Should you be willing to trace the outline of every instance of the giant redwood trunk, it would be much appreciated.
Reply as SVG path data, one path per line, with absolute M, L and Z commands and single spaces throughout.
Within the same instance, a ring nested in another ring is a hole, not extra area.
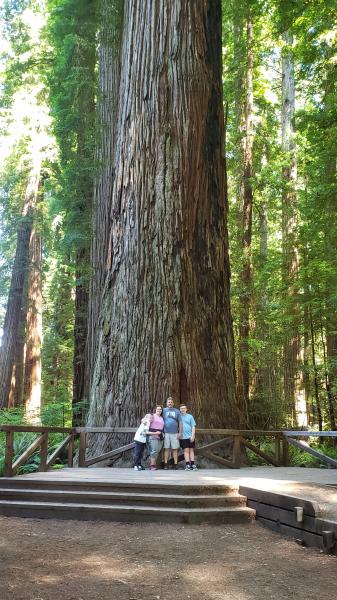
M 285 49 L 282 61 L 282 147 L 286 155 L 283 173 L 282 220 L 283 279 L 284 295 L 286 304 L 285 319 L 284 364 L 284 387 L 285 409 L 288 414 L 292 415 L 292 424 L 303 426 L 307 424 L 307 416 L 303 380 L 303 355 L 299 327 L 298 278 L 299 262 L 297 232 L 298 226 L 298 212 L 296 188 L 297 171 L 294 121 L 295 109 L 295 92 L 294 63 L 291 49 L 293 42 L 291 34 L 287 31 L 284 35 Z
M 109 261 L 102 304 L 98 352 L 91 394 L 89 425 L 136 425 L 141 415 L 157 403 L 163 403 L 170 393 L 177 403 L 187 402 L 201 425 L 215 427 L 236 425 L 238 417 L 235 400 L 232 327 L 229 297 L 229 268 L 227 248 L 226 207 L 224 199 L 223 116 L 221 74 L 221 0 L 148 2 L 127 1 L 125 13 L 115 181 L 113 186 Z M 96 443 L 95 449 L 102 449 L 105 444 L 103 438 Z
M 114 172 L 113 163 L 115 144 L 115 134 L 119 95 L 120 63 L 124 0 L 102 0 L 100 14 L 99 55 L 99 91 L 97 107 L 98 140 L 97 145 L 97 159 L 99 172 L 96 178 L 94 189 L 93 214 L 93 232 L 91 248 L 91 267 L 92 271 L 90 284 L 87 353 L 87 363 L 89 386 L 91 384 L 98 343 L 98 322 L 105 278 L 109 243 L 111 205 Z

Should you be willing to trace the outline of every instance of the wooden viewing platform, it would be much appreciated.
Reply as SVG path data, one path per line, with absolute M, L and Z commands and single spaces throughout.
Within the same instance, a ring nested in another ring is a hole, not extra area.
M 337 432 L 210 430 L 197 430 L 197 435 L 206 437 L 207 443 L 199 441 L 196 454 L 223 468 L 213 469 L 205 468 L 196 472 L 174 471 L 137 472 L 123 468 L 96 468 L 97 463 L 113 461 L 132 449 L 134 443 L 129 441 L 134 428 L 55 428 L 0 425 L 0 430 L 7 435 L 5 477 L 0 478 L 0 514 L 29 517 L 70 519 L 198 523 L 204 522 L 217 523 L 249 522 L 255 517 L 270 528 L 297 538 L 307 545 L 316 546 L 337 554 L 337 470 L 337 461 L 310 447 L 306 441 L 312 437 L 337 437 Z M 88 433 L 129 435 L 124 445 L 96 457 L 86 457 Z M 291 444 L 315 456 L 329 468 L 317 469 L 288 467 L 288 448 Z M 37 437 L 22 455 L 14 458 L 14 435 L 23 431 L 35 432 Z M 243 448 L 247 448 L 273 467 L 240 467 Z M 17 470 L 36 452 L 40 452 L 40 472 L 16 476 Z M 65 438 L 52 454 L 48 454 L 48 436 L 51 432 L 65 434 Z M 65 453 L 68 457 L 68 467 L 61 470 L 50 470 L 55 461 Z M 265 437 L 274 441 L 274 451 L 264 452 L 258 445 Z M 226 458 L 217 454 L 222 446 L 226 446 Z M 73 466 L 77 443 L 78 449 L 78 467 Z M 212 435 L 216 440 L 209 442 Z
M 10 516 L 95 520 L 198 523 L 209 522 L 214 524 L 248 522 L 256 516 L 260 522 L 276 531 L 294 537 L 306 545 L 318 547 L 328 552 L 337 554 L 337 471 L 333 469 L 253 467 L 234 470 L 214 469 L 201 469 L 196 472 L 174 471 L 138 472 L 123 468 L 69 468 L 43 473 L 36 473 L 0 479 L 0 514 Z

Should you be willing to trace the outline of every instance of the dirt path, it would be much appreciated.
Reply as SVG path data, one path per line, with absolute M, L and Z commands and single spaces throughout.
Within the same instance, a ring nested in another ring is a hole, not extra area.
M 10 518 L 0 517 L 0 600 L 277 600 L 333 600 L 337 595 L 337 558 L 324 555 L 313 549 L 306 549 L 261 527 L 257 524 L 228 526 L 135 525 Z

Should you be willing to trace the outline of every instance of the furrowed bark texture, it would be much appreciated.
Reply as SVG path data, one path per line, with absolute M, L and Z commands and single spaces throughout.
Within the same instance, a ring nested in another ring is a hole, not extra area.
M 32 233 L 33 221 L 33 215 L 37 200 L 41 169 L 41 157 L 38 152 L 35 157 L 35 162 L 27 186 L 21 219 L 18 226 L 16 252 L 14 260 L 11 283 L 4 324 L 0 357 L 0 409 L 20 401 L 21 391 L 23 363 L 24 359 L 23 355 L 24 347 L 23 340 L 24 336 L 23 325 L 26 321 L 26 312 L 27 308 L 26 291 L 30 253 L 29 251 Z
M 221 75 L 221 1 L 168 0 L 164 2 L 129 0 L 126 4 L 122 65 L 118 145 L 112 207 L 111 254 L 102 305 L 99 349 L 93 381 L 89 425 L 134 425 L 143 413 L 156 403 L 163 403 L 169 394 L 175 396 L 176 404 L 187 401 L 201 425 L 217 426 L 237 423 L 233 361 L 233 344 L 229 297 L 229 267 L 227 251 L 226 208 L 224 197 L 223 118 Z M 96 448 L 104 446 L 103 438 L 97 442 Z
M 284 395 L 287 413 L 292 415 L 292 424 L 303 426 L 307 424 L 307 418 L 302 369 L 303 361 L 303 350 L 301 346 L 299 327 L 298 281 L 299 261 L 297 233 L 298 225 L 298 213 L 296 187 L 297 171 L 294 119 L 295 111 L 295 93 L 294 64 L 291 49 L 293 42 L 291 34 L 287 32 L 283 35 L 286 47 L 282 62 L 282 148 L 288 155 L 283 170 L 284 187 L 282 201 L 282 235 L 283 257 L 283 282 L 286 304 L 286 317 L 284 352 Z
M 124 0 L 102 0 L 100 15 L 101 23 L 99 53 L 99 93 L 97 111 L 97 117 L 99 132 L 97 152 L 97 159 L 99 167 L 99 174 L 95 183 L 93 205 L 93 235 L 91 249 L 91 262 L 92 272 L 90 286 L 87 351 L 88 355 L 87 363 L 89 386 L 91 385 L 95 359 L 97 354 L 98 344 L 98 322 L 106 272 L 110 229 L 110 218 L 114 172 L 113 163 L 115 144 L 115 132 L 118 109 L 120 73 L 121 66 L 120 61 L 122 36 Z

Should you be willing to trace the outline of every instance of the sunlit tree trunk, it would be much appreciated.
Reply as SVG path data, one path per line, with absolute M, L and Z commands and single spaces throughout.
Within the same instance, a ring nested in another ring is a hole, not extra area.
M 252 233 L 253 191 L 252 185 L 253 167 L 253 60 L 253 25 L 252 16 L 249 12 L 246 27 L 246 43 L 247 47 L 245 87 L 244 98 L 244 120 L 242 179 L 240 185 L 240 198 L 242 221 L 241 231 L 242 241 L 242 266 L 240 274 L 240 288 L 239 341 L 238 380 L 238 395 L 241 406 L 245 407 L 245 411 L 248 416 L 248 409 L 250 390 L 249 338 L 250 330 L 250 311 L 252 288 L 252 262 L 251 255 Z
M 25 416 L 28 421 L 33 422 L 38 422 L 40 418 L 41 400 L 41 356 L 42 334 L 42 249 L 41 235 L 38 230 L 34 227 L 31 236 L 29 254 L 29 265 L 27 285 L 27 309 L 26 342 L 24 368 L 24 386 Z
M 170 393 L 178 403 L 187 402 L 198 419 L 199 425 L 220 426 L 235 425 L 238 421 L 235 398 L 232 326 L 229 299 L 229 266 L 227 249 L 226 208 L 224 196 L 223 127 L 221 48 L 221 1 L 191 2 L 187 0 L 168 0 L 162 3 L 127 0 L 125 13 L 116 169 L 112 198 L 112 221 L 108 267 L 102 304 L 98 352 L 92 387 L 89 425 L 135 425 L 142 414 L 158 402 L 163 403 Z M 109 447 L 110 441 L 102 438 L 96 442 L 95 449 Z
M 295 91 L 294 64 L 292 52 L 293 39 L 289 32 L 285 32 L 283 36 L 285 46 L 282 61 L 282 148 L 286 154 L 283 169 L 282 224 L 283 268 L 283 283 L 286 307 L 285 314 L 284 369 L 284 392 L 285 406 L 287 413 L 291 415 L 292 425 L 307 426 L 307 419 L 303 379 L 303 350 L 301 346 L 301 341 L 299 325 L 300 315 L 298 300 L 298 282 L 299 260 L 297 235 L 298 225 L 298 213 L 296 188 L 297 172 L 295 132 L 294 124 L 295 104 Z

